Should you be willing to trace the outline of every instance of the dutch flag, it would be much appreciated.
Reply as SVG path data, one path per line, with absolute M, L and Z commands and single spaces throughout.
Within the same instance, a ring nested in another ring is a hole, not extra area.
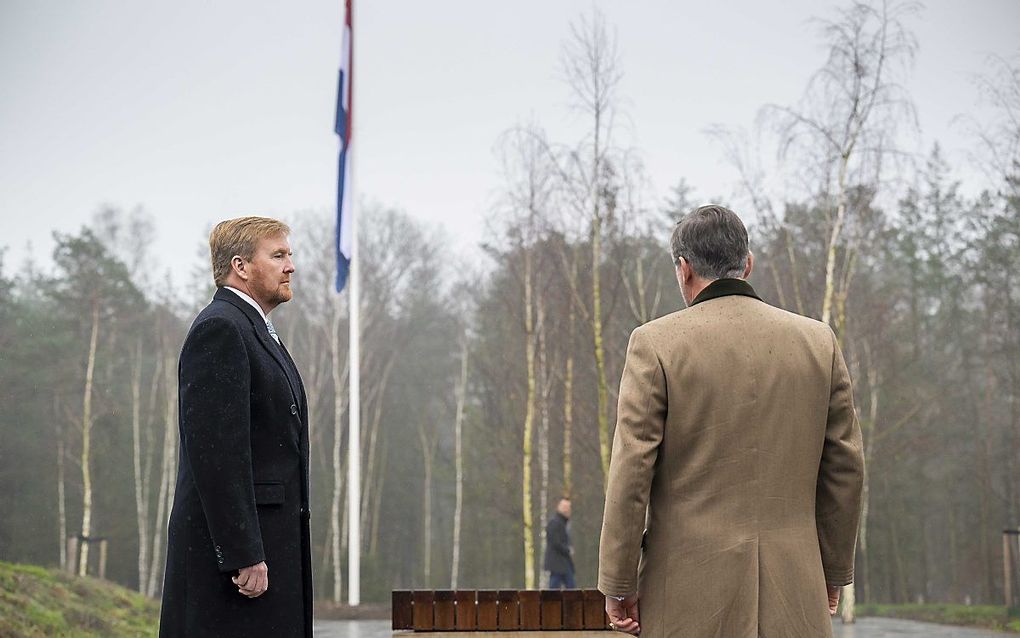
M 352 74 L 352 0 L 345 0 L 345 21 L 343 33 L 335 122 L 335 132 L 339 138 L 338 182 L 336 234 L 336 254 L 337 260 L 336 289 L 339 293 L 347 282 L 350 265 L 353 238 L 351 231 L 353 210 L 351 206 L 350 193 L 352 185 L 350 177 L 350 165 L 348 159 L 351 142 L 352 120 L 351 106 Z

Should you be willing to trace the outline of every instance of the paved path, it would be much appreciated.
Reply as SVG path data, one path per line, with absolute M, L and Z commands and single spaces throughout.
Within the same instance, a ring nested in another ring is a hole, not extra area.
M 863 618 L 853 625 L 844 625 L 838 621 L 833 623 L 834 638 L 1005 638 L 1008 634 L 991 631 L 947 626 L 892 619 L 872 618 Z M 314 627 L 314 638 L 392 638 L 389 621 L 317 621 Z M 578 638 L 583 637 L 583 632 L 577 632 Z M 542 634 L 535 634 L 537 638 Z
M 938 638 L 1005 638 L 1011 634 L 993 631 L 958 627 L 884 618 L 860 618 L 857 623 L 850 625 L 845 625 L 838 621 L 833 622 L 834 638 L 900 638 L 915 637 Z

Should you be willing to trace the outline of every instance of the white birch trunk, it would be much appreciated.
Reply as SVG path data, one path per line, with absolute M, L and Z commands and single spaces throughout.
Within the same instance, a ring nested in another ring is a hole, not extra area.
M 167 529 L 170 508 L 173 500 L 176 460 L 176 447 L 178 430 L 175 411 L 177 399 L 176 366 L 173 365 L 174 359 L 168 345 L 164 343 L 163 383 L 164 387 L 164 437 L 156 520 L 153 531 L 152 550 L 147 593 L 150 597 L 155 597 L 159 591 L 163 573 L 163 539 Z
M 535 348 L 533 310 L 533 295 L 531 257 L 530 247 L 525 247 L 524 252 L 524 311 L 527 387 L 527 391 L 522 442 L 522 528 L 523 536 L 525 589 L 535 589 L 535 559 L 532 488 L 532 441 L 534 422 L 536 384 L 535 379 Z
M 82 536 L 79 553 L 78 576 L 86 576 L 89 554 L 89 544 L 88 539 L 91 533 L 92 513 L 92 487 L 90 466 L 92 413 L 92 396 L 98 335 L 100 310 L 98 300 L 93 300 L 91 318 L 92 323 L 83 401 L 81 466 L 83 491 L 82 510 Z
M 140 338 L 136 345 L 132 368 L 131 386 L 132 406 L 132 424 L 133 461 L 138 547 L 137 563 L 138 573 L 138 591 L 143 594 L 148 581 L 148 510 L 147 495 L 143 488 L 142 471 L 141 410 L 140 404 L 142 356 L 142 344 Z
M 539 511 L 542 518 L 539 522 L 539 551 L 537 557 L 539 561 L 543 561 L 547 547 L 546 528 L 544 524 L 544 518 L 549 515 L 548 502 L 549 480 L 549 392 L 545 330 L 545 308 L 541 294 L 537 300 L 538 312 L 538 352 L 539 360 L 538 373 L 540 392 L 539 449 L 540 478 L 539 501 Z M 536 566 L 539 572 L 538 577 L 539 587 L 543 589 L 548 588 L 548 573 L 543 569 L 543 565 L 539 562 Z
M 462 336 L 461 345 L 461 364 L 459 384 L 456 390 L 456 407 L 454 428 L 455 440 L 455 497 L 451 569 L 451 589 L 456 590 L 458 585 L 460 558 L 460 544 L 463 501 L 463 479 L 464 475 L 463 458 L 463 417 L 466 398 L 467 373 L 468 369 L 468 342 L 466 333 Z

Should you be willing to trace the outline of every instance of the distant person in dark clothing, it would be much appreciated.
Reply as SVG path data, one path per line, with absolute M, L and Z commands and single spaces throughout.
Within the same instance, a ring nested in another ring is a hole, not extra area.
M 556 512 L 547 523 L 546 530 L 547 547 L 544 559 L 544 569 L 550 573 L 549 588 L 554 589 L 572 589 L 576 587 L 574 564 L 572 558 L 572 550 L 569 533 L 569 521 L 571 514 L 571 501 L 564 497 L 558 503 Z

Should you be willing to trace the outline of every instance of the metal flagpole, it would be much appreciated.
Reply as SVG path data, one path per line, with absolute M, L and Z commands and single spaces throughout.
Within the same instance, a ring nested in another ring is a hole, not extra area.
M 350 313 L 349 352 L 350 356 L 349 433 L 348 520 L 349 538 L 348 575 L 348 605 L 355 606 L 360 605 L 360 490 L 361 466 L 360 451 L 360 265 L 356 195 L 355 182 L 356 163 L 353 156 L 356 151 L 351 144 L 346 161 L 350 162 L 351 195 L 348 201 L 351 206 L 351 220 Z M 349 0 L 348 9 L 351 13 L 351 58 L 349 68 L 351 73 L 350 111 L 353 115 L 356 92 L 353 90 L 355 78 L 353 72 L 354 61 L 353 16 L 353 0 Z M 352 116 L 352 131 L 349 139 L 353 140 L 353 120 Z

